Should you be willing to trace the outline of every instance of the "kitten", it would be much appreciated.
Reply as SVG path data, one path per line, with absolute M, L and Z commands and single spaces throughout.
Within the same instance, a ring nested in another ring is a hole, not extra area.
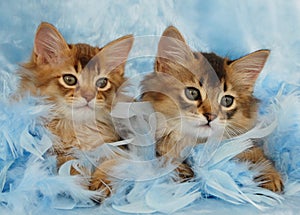
M 110 116 L 110 112 L 114 104 L 114 100 L 120 87 L 126 80 L 124 76 L 124 67 L 133 43 L 133 35 L 128 35 L 120 38 L 109 43 L 101 48 L 91 46 L 87 44 L 67 44 L 65 40 L 58 30 L 51 24 L 43 22 L 38 28 L 35 36 L 33 52 L 30 61 L 22 65 L 22 68 L 19 73 L 21 78 L 20 83 L 20 93 L 27 91 L 34 95 L 42 96 L 54 106 L 53 111 L 53 119 L 46 125 L 52 133 L 59 138 L 53 145 L 54 151 L 57 156 L 58 168 L 67 161 L 73 159 L 72 152 L 75 148 L 84 151 L 92 150 L 103 144 L 120 140 L 120 138 L 115 130 Z M 78 173 L 73 170 L 73 174 Z
M 209 53 L 193 52 L 186 43 L 183 37 L 175 27 L 171 26 L 164 31 L 159 43 L 157 55 L 155 63 L 155 72 L 145 77 L 141 84 L 142 88 L 142 100 L 151 102 L 156 112 L 162 113 L 163 117 L 158 117 L 158 128 L 156 133 L 157 143 L 157 155 L 168 157 L 180 163 L 177 170 L 182 178 L 189 178 L 193 176 L 193 172 L 185 162 L 181 163 L 186 155 L 184 149 L 193 146 L 195 142 L 198 144 L 203 143 L 211 136 L 217 135 L 218 128 L 224 128 L 224 132 L 220 139 L 227 139 L 244 133 L 251 129 L 256 123 L 258 101 L 252 95 L 255 82 L 265 63 L 269 55 L 269 50 L 261 50 L 254 52 L 236 60 L 231 60 L 220 57 L 213 53 Z M 263 173 L 255 180 L 259 182 L 261 186 L 272 191 L 280 192 L 283 188 L 281 177 L 272 164 L 263 153 L 262 149 L 255 146 L 237 156 L 239 160 L 265 164 Z

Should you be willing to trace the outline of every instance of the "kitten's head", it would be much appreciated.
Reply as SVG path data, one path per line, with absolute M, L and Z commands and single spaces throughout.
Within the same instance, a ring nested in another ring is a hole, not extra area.
M 214 133 L 215 129 L 224 128 L 224 133 L 223 138 L 229 138 L 244 133 L 253 127 L 256 122 L 257 108 L 257 100 L 252 95 L 255 82 L 265 63 L 269 54 L 269 50 L 262 50 L 255 52 L 233 61 L 226 58 L 222 58 L 212 53 L 207 53 L 193 52 L 187 44 L 181 34 L 175 27 L 171 26 L 165 30 L 160 40 L 155 65 L 155 72 L 147 76 L 142 83 L 143 100 L 151 102 L 155 110 L 163 114 L 167 121 L 167 132 L 182 130 L 183 135 L 189 135 L 196 138 L 205 139 Z
M 110 110 L 114 98 L 118 89 L 125 80 L 124 75 L 124 69 L 126 60 L 133 43 L 133 35 L 128 35 L 120 38 L 108 44 L 102 48 L 95 47 L 85 44 L 67 44 L 64 38 L 55 27 L 48 23 L 42 23 L 38 28 L 35 36 L 33 53 L 30 62 L 23 65 L 23 69 L 20 71 L 22 91 L 30 91 L 32 94 L 44 96 L 55 105 L 56 111 L 61 117 L 76 120 L 89 120 L 97 114 Z

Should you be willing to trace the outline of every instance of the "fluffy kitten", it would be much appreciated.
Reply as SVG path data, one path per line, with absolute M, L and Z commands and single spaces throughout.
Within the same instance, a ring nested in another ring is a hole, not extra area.
M 164 117 L 158 117 L 158 129 L 156 133 L 157 143 L 157 155 L 168 157 L 179 163 L 183 161 L 188 152 L 183 149 L 187 149 L 195 144 L 204 143 L 209 136 L 217 135 L 219 128 L 223 128 L 223 134 L 221 134 L 221 139 L 227 139 L 244 133 L 251 129 L 256 123 L 258 101 L 252 95 L 255 82 L 265 63 L 269 55 L 269 50 L 262 50 L 255 52 L 233 61 L 226 58 L 220 57 L 213 53 L 207 53 L 193 52 L 186 43 L 183 37 L 175 27 L 169 26 L 164 32 L 160 40 L 155 65 L 155 72 L 145 77 L 142 83 L 143 101 L 150 101 L 157 112 L 162 113 Z M 256 146 L 238 155 L 238 159 L 255 163 L 264 163 L 264 171 L 256 180 L 261 183 L 261 186 L 273 191 L 282 191 L 283 187 L 281 177 L 272 164 L 266 157 L 261 149 Z M 192 171 L 184 162 L 179 165 L 177 170 L 182 177 L 190 178 L 194 175 Z
M 110 115 L 118 89 L 125 82 L 124 69 L 127 58 L 133 43 L 133 35 L 128 35 L 120 38 L 109 43 L 102 48 L 94 47 L 87 44 L 67 44 L 65 40 L 58 30 L 53 25 L 43 22 L 38 28 L 35 36 L 33 52 L 30 61 L 22 65 L 22 68 L 19 73 L 21 78 L 20 85 L 20 92 L 28 91 L 34 95 L 44 96 L 47 101 L 54 105 L 53 112 L 54 117 L 47 125 L 51 132 L 57 136 L 58 140 L 54 143 L 53 147 L 58 160 L 58 167 L 67 161 L 73 159 L 72 152 L 75 148 L 85 151 L 94 149 L 104 143 L 118 141 L 120 138 L 115 131 Z

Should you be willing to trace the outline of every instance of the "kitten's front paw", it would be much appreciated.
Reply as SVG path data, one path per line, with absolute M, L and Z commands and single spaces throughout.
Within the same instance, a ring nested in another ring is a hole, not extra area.
M 112 159 L 110 160 L 105 161 L 99 165 L 92 175 L 90 184 L 89 189 L 95 191 L 100 191 L 101 193 L 101 198 L 94 200 L 99 203 L 105 200 L 105 198 L 109 197 L 112 193 L 111 181 L 110 180 L 112 176 L 110 176 L 114 167 L 119 164 L 117 160 Z
M 190 179 L 194 177 L 194 173 L 190 166 L 188 164 L 182 163 L 181 164 L 180 163 L 176 169 L 177 172 L 180 178 L 180 182 L 184 182 L 189 180 Z
M 261 175 L 254 180 L 260 183 L 260 187 L 262 187 L 266 189 L 270 190 L 274 192 L 282 192 L 284 187 L 283 185 L 283 181 L 279 173 L 275 171 L 273 172 L 268 172 Z
M 95 199 L 93 200 L 99 203 L 100 203 L 110 196 L 111 192 L 110 182 L 107 178 L 107 175 L 103 172 L 101 170 L 97 169 L 92 176 L 91 181 L 89 188 L 90 190 L 95 191 L 100 191 L 101 193 L 100 197 L 97 199 Z

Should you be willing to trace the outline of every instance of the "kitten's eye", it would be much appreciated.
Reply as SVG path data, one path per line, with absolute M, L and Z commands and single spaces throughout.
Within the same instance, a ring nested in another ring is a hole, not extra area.
M 66 84 L 70 86 L 73 86 L 77 84 L 77 79 L 74 75 L 68 74 L 67 75 L 63 75 L 63 79 Z
M 103 78 L 99 78 L 96 82 L 96 86 L 99 88 L 103 88 L 107 85 L 108 81 L 108 79 L 104 77 Z
M 228 95 L 226 95 L 222 97 L 220 103 L 221 105 L 228 108 L 229 107 L 233 104 L 234 98 L 235 97 Z
M 191 100 L 195 101 L 200 99 L 201 97 L 200 91 L 197 89 L 193 87 L 187 87 L 185 90 L 185 94 L 188 99 Z

